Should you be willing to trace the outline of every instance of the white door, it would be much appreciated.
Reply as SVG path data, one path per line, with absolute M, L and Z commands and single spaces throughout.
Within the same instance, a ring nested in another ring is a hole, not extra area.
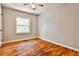
M 2 43 L 2 17 L 1 12 L 2 14 L 1 8 L 1 4 L 0 7 L 0 47 Z

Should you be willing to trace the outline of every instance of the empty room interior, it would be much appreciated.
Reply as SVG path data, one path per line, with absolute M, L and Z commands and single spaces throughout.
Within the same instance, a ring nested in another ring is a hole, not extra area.
M 79 56 L 79 3 L 0 3 L 0 56 Z

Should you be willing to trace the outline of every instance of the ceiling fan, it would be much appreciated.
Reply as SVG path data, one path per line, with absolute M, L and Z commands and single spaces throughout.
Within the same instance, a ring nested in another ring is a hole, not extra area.
M 35 10 L 36 10 L 36 9 L 38 6 L 43 7 L 45 6 L 43 4 L 35 3 L 25 3 L 22 5 L 31 5 L 32 9 Z

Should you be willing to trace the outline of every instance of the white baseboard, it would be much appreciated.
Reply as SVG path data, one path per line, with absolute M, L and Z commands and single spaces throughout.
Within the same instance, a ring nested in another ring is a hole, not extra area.
M 30 37 L 32 38 L 27 38 L 16 40 L 15 40 L 4 42 L 2 44 L 14 42 L 18 41 L 27 40 L 35 38 L 38 38 L 36 37 Z
M 77 51 L 79 51 L 79 49 L 72 47 L 66 45 L 60 44 L 62 43 L 53 42 L 49 40 L 39 37 L 40 39 L 45 40 L 52 43 L 59 45 L 63 47 L 64 47 Z
M 72 47 L 66 45 L 60 44 L 62 43 L 53 42 L 44 38 L 40 37 L 31 37 L 33 38 L 28 38 L 17 40 L 10 41 L 4 42 L 3 43 L 3 44 L 12 42 L 25 40 L 27 39 L 28 40 L 34 38 L 39 38 L 43 40 L 45 40 L 52 43 L 65 47 L 76 51 L 79 51 L 79 49 Z

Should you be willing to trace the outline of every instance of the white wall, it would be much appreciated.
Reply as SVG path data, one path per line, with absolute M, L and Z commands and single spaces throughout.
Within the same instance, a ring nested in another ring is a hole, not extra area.
M 38 19 L 37 20 L 38 16 L 37 15 L 29 14 L 21 12 L 14 10 L 6 8 L 3 8 L 3 41 L 5 42 L 15 40 L 25 39 L 30 38 L 37 37 L 38 33 L 37 27 L 37 23 Z M 16 18 L 17 16 L 21 16 L 30 18 L 31 22 L 31 33 L 23 34 L 16 34 L 16 28 L 15 24 L 16 22 Z
M 79 5 L 73 4 L 67 4 L 63 6 L 59 6 L 51 7 L 50 9 L 50 7 L 45 11 L 46 12 L 39 15 L 39 35 L 40 37 L 48 40 L 54 42 L 61 44 L 65 46 L 71 47 L 74 48 L 79 49 L 79 6 L 78 8 Z
M 75 45 L 76 46 L 74 47 L 79 49 L 79 6 L 78 4 L 75 8 L 75 20 L 74 18 L 75 26 L 75 37 L 74 41 Z

